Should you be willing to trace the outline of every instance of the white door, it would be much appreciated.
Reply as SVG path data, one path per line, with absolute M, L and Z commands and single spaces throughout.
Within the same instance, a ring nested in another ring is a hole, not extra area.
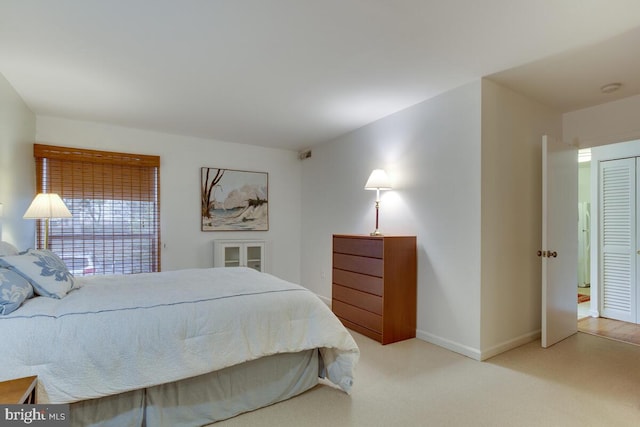
M 600 271 L 601 297 L 600 301 L 601 313 L 603 317 L 630 322 L 636 322 L 636 243 L 638 228 L 636 224 L 636 178 L 636 158 L 626 158 L 599 162 L 599 189 L 600 211 L 599 224 L 600 242 Z
M 635 224 L 636 230 L 634 246 L 634 249 L 636 249 L 634 266 L 635 268 L 633 285 L 630 289 L 630 302 L 631 306 L 630 311 L 635 314 L 635 321 L 632 316 L 630 321 L 640 324 L 640 286 L 638 283 L 638 278 L 637 274 L 640 269 L 640 248 L 637 243 L 640 242 L 640 217 L 638 213 L 640 210 L 640 196 L 639 192 L 640 188 L 640 168 L 640 157 L 636 157 L 636 201 L 635 212 L 636 220 Z
M 546 348 L 572 335 L 577 332 L 577 293 L 578 237 L 577 233 L 578 213 L 578 149 L 543 135 L 542 149 L 542 249 L 540 254 L 542 261 L 542 346 Z

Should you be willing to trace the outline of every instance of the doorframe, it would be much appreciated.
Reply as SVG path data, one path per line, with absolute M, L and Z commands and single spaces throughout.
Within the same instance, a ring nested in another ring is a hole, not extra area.
M 591 290 L 591 303 L 589 313 L 591 317 L 600 317 L 600 304 L 602 297 L 602 290 L 599 282 L 601 261 L 600 250 L 600 199 L 599 195 L 600 179 L 600 167 L 599 163 L 602 161 L 619 159 L 623 158 L 640 157 L 640 139 L 635 139 L 631 140 L 595 146 L 591 146 L 591 167 L 590 182 L 591 212 L 591 248 L 590 252 L 591 264 L 590 274 Z

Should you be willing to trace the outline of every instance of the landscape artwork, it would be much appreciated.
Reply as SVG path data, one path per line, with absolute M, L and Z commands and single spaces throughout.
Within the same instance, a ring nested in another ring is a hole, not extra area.
M 263 172 L 254 172 L 217 168 L 201 167 L 201 231 L 268 231 L 268 174 Z

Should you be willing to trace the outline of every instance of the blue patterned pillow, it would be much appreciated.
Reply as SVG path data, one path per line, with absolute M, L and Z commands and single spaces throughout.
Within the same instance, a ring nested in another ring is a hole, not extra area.
M 78 287 L 74 277 L 68 270 L 64 262 L 55 254 L 48 250 L 30 250 L 21 255 L 0 257 L 0 267 L 8 268 L 24 277 L 33 287 L 36 294 L 48 297 L 57 298 L 62 298 L 70 291 Z
M 4 268 L 0 268 L 0 315 L 5 315 L 14 311 L 27 299 L 33 296 L 33 290 L 31 285 L 27 280 L 17 273 L 11 270 Z

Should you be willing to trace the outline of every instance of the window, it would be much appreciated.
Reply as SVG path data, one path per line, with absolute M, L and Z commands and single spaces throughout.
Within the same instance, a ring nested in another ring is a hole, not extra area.
M 109 152 L 34 144 L 34 154 L 36 161 L 37 192 L 59 193 L 74 217 L 63 219 L 51 219 L 48 241 L 50 249 L 61 257 L 76 275 L 99 274 L 124 274 L 160 271 L 159 170 L 159 156 L 154 156 Z M 44 239 L 44 221 L 39 221 L 37 228 L 37 246 L 42 247 Z

